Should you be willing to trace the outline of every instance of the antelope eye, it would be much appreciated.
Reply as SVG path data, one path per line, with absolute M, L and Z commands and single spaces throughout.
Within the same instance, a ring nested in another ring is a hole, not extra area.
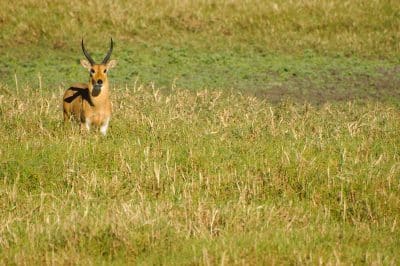
M 93 70 L 92 68 L 90 71 L 91 74 L 94 74 L 95 72 L 94 68 Z
M 103 69 L 105 70 L 102 72 L 106 73 L 107 71 L 107 69 Z

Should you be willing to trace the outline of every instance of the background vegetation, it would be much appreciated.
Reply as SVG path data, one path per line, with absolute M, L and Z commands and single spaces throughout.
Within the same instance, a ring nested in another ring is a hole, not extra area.
M 171 1 L 51 1 L 29 0 L 18 3 L 4 2 L 0 3 L 0 214 L 0 263 L 5 264 L 250 264 L 399 264 L 400 163 L 399 159 L 400 5 L 397 1 Z M 76 126 L 61 123 L 61 95 L 70 82 L 87 80 L 87 74 L 78 63 L 82 56 L 80 41 L 83 36 L 89 50 L 99 61 L 104 55 L 112 35 L 116 43 L 113 57 L 120 63 L 112 73 L 114 113 L 108 136 L 104 138 L 97 133 L 81 134 Z
M 117 43 L 114 55 L 121 65 L 112 77 L 116 85 L 132 84 L 138 77 L 140 83 L 149 84 L 153 82 L 158 87 L 169 88 L 174 80 L 178 87 L 189 89 L 216 88 L 231 88 L 240 89 L 278 101 L 284 96 L 316 102 L 343 99 L 377 97 L 386 99 L 398 96 L 400 47 L 400 4 L 396 1 L 181 1 L 159 1 L 47 1 L 29 0 L 16 4 L 3 2 L 0 12 L 0 46 L 2 57 L 0 64 L 0 77 L 8 86 L 15 87 L 15 73 L 20 84 L 39 85 L 39 76 L 44 87 L 54 89 L 64 87 L 77 80 L 86 80 L 87 76 L 77 61 L 82 57 L 80 45 L 81 38 L 85 38 L 88 48 L 98 61 L 105 55 L 111 35 Z

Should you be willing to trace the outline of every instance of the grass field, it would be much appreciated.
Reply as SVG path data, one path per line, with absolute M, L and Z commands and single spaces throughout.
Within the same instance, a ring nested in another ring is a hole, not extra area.
M 49 1 L 29 0 L 19 4 L 0 2 L 0 136 L 0 265 L 53 264 L 168 264 L 234 265 L 239 264 L 355 264 L 398 265 L 400 245 L 400 4 L 396 1 L 171 1 Z M 95 58 L 101 59 L 106 50 L 111 35 L 117 44 L 113 56 L 120 63 L 111 73 L 114 112 L 107 138 L 98 133 L 80 134 L 77 125 L 62 123 L 61 96 L 69 83 L 88 80 L 88 73 L 77 63 L 83 56 L 79 46 L 82 36 Z

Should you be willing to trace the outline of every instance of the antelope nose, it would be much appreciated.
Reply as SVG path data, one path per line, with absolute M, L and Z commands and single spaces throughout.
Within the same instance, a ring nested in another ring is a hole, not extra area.
M 97 82 L 97 83 L 101 85 L 103 82 L 100 78 Z

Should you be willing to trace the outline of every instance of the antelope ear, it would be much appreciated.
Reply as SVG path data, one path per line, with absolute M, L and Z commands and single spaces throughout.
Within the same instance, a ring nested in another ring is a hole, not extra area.
M 117 61 L 115 60 L 110 60 L 107 64 L 107 68 L 110 69 L 116 66 L 117 65 Z
M 91 70 L 91 65 L 87 60 L 83 59 L 81 59 L 80 62 L 83 67 L 89 70 L 90 68 Z

